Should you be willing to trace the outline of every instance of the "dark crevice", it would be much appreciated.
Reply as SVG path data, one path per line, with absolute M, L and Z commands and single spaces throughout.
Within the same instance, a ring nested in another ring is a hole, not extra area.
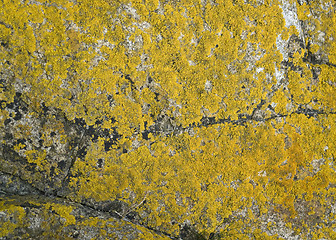
M 34 191 L 40 195 L 46 196 L 48 194 L 45 191 L 41 190 L 33 185 L 33 184 L 30 183 L 26 180 L 22 178 L 21 177 L 20 175 L 16 175 L 8 172 L 6 172 L 1 169 L 0 172 L 0 173 L 8 175 L 18 179 L 18 181 L 22 182 L 23 183 L 27 186 L 28 186 Z M 6 192 L 10 195 L 15 195 L 8 192 Z
M 167 232 L 158 230 L 144 224 L 141 224 L 135 221 L 131 214 L 128 217 L 127 215 L 122 217 L 119 215 L 114 212 L 116 211 L 111 211 L 111 209 L 107 207 L 103 208 L 98 206 L 99 207 L 95 207 L 83 202 L 74 201 L 69 199 L 65 196 L 57 194 L 55 191 L 51 193 L 50 192 L 46 192 L 40 189 L 27 181 L 16 175 L 2 171 L 0 171 L 1 174 L 1 172 L 14 177 L 25 183 L 38 193 L 39 196 L 46 196 L 52 198 L 58 198 L 63 200 L 68 203 L 77 204 L 84 208 L 88 209 L 89 210 L 94 211 L 105 214 L 112 218 L 116 219 L 120 219 L 145 228 L 157 234 L 162 235 L 163 235 L 170 238 L 171 239 L 176 239 L 178 238 L 172 236 L 168 233 Z M 28 205 L 26 206 L 24 202 L 22 206 L 29 207 Z M 29 194 L 25 195 L 23 196 L 28 196 Z
M 294 65 L 294 63 L 290 61 L 286 60 L 283 60 L 281 63 L 282 66 L 286 69 L 290 68 L 291 69 L 294 71 L 298 72 L 303 70 L 304 69 L 300 66 Z
M 180 235 L 179 237 L 184 240 L 206 240 L 206 238 L 189 225 L 185 225 L 183 226 L 182 226 L 180 231 Z
M 314 65 L 326 65 L 330 67 L 335 67 L 336 69 L 336 64 L 331 63 L 328 61 L 320 59 L 317 59 L 317 58 L 309 49 L 305 55 L 302 60 L 304 61 L 302 62 L 306 62 Z
M 71 162 L 67 168 L 65 176 L 62 181 L 62 188 L 66 185 L 67 181 L 69 181 L 72 173 L 71 172 L 74 166 L 77 159 L 85 159 L 87 152 L 88 145 L 89 139 L 94 142 L 100 138 L 104 139 L 105 152 L 107 151 L 113 146 L 111 145 L 116 145 L 117 141 L 121 136 L 117 132 L 115 126 L 111 129 L 101 129 L 100 126 L 103 122 L 102 120 L 97 120 L 94 125 L 87 125 L 83 118 L 75 118 L 74 123 L 70 121 L 64 116 L 65 125 L 70 129 L 75 129 L 77 133 L 75 138 L 70 142 L 71 149 L 73 149 L 70 154 Z M 111 123 L 115 122 L 114 118 Z
M 237 120 L 232 120 L 230 116 L 227 118 L 217 119 L 217 121 L 215 117 L 202 117 L 201 121 L 198 123 L 195 122 L 186 127 L 178 126 L 169 134 L 177 134 L 196 128 L 206 127 L 208 126 L 225 124 L 240 125 L 245 125 L 250 121 L 261 122 L 265 122 L 273 119 L 286 117 L 290 116 L 294 114 L 304 114 L 308 118 L 315 117 L 319 115 L 336 114 L 336 112 L 327 112 L 323 111 L 303 108 L 300 105 L 297 110 L 291 113 L 287 114 L 275 114 L 270 117 L 266 118 L 259 118 L 255 116 L 255 112 L 260 109 L 266 102 L 262 100 L 253 111 L 251 115 L 247 114 L 239 114 Z M 150 133 L 154 135 L 158 135 L 161 131 L 160 126 L 160 122 L 153 123 L 153 125 L 141 132 L 143 139 L 148 140 L 148 136 Z
M 13 26 L 4 22 L 0 21 L 0 24 L 5 26 L 5 27 L 10 29 L 13 30 L 14 30 Z
M 66 173 L 62 181 L 61 188 L 65 187 L 67 185 L 67 181 L 69 181 L 71 173 L 77 159 L 77 158 L 84 159 L 87 152 L 86 149 L 86 145 L 82 145 L 82 139 L 85 133 L 85 131 L 84 130 L 80 138 L 77 138 L 73 140 L 72 147 L 73 151 L 71 152 L 69 158 L 70 156 L 71 161 L 69 166 L 66 171 Z M 77 147 L 77 152 L 76 150 Z

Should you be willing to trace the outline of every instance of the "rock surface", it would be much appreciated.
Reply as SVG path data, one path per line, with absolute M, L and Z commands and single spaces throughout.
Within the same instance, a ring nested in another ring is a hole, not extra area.
M 71 1 L 5 1 L 1 3 L 0 18 L 0 239 L 276 239 L 336 239 L 335 211 L 336 177 L 335 167 L 336 143 L 336 32 L 332 27 L 336 22 L 335 3 L 327 0 L 315 1 L 230 1 L 92 1 L 83 0 Z

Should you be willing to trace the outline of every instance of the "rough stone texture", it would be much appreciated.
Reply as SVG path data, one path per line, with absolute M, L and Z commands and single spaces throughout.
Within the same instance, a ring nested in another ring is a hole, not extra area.
M 94 239 L 164 239 L 167 237 L 155 234 L 154 232 L 140 226 L 137 226 L 126 220 L 113 218 L 108 214 L 93 209 L 87 206 L 72 203 L 67 200 L 53 197 L 30 195 L 20 196 L 16 195 L 14 196 L 1 197 L 0 202 L 0 226 L 1 228 L 0 239 Z
M 322 10 L 317 5 L 309 6 L 306 20 L 301 20 L 297 9 L 303 2 L 278 1 L 283 15 L 269 15 L 265 22 L 257 16 L 246 16 L 236 23 L 231 16 L 220 31 L 213 33 L 215 27 L 206 22 L 206 7 L 219 7 L 215 1 L 201 1 L 197 7 L 204 31 L 199 29 L 186 9 L 174 12 L 188 19 L 188 30 L 193 31 L 189 43 L 185 44 L 183 33 L 177 33 L 173 36 L 159 31 L 164 28 L 169 32 L 175 30 L 175 18 L 150 22 L 152 15 L 158 19 L 168 17 L 173 8 L 177 9 L 180 3 L 160 1 L 159 6 L 146 6 L 147 16 L 141 16 L 132 4 L 121 4 L 115 7 L 110 1 L 102 1 L 107 4 L 97 8 L 89 6 L 79 10 L 75 20 L 43 19 L 38 23 L 29 20 L 24 25 L 0 18 L 1 31 L 12 31 L 11 37 L 0 36 L 1 58 L 0 91 L 0 239 L 165 239 L 204 239 L 249 238 L 316 239 L 325 231 L 335 232 L 335 143 L 335 100 L 327 95 L 335 93 L 333 52 L 328 52 L 335 36 L 317 29 Z M 92 27 L 84 27 L 94 19 L 80 15 L 81 11 L 100 10 L 107 6 L 106 19 Z M 265 36 L 268 30 L 266 26 L 278 27 L 277 22 L 287 35 L 269 36 L 269 42 L 263 40 L 264 35 L 254 29 L 260 25 L 265 26 Z M 258 1 L 231 1 L 236 13 L 245 13 L 244 8 L 257 9 L 263 5 Z M 36 5 L 62 12 L 66 7 L 34 1 L 21 5 L 29 8 Z M 220 62 L 206 76 L 202 74 L 215 65 L 210 62 L 225 61 L 225 66 Z M 42 35 L 64 27 L 64 34 Z M 184 55 L 176 50 L 179 43 L 188 54 Z M 325 17 L 334 14 L 325 4 Z M 142 50 L 146 43 L 151 42 L 151 51 Z M 185 78 L 181 73 L 192 73 L 192 79 Z M 100 31 L 103 37 L 97 40 L 93 37 Z M 28 29 L 32 27 L 32 34 L 19 32 Z M 37 47 L 31 47 L 25 38 L 32 41 Z M 223 43 L 214 39 L 224 36 Z

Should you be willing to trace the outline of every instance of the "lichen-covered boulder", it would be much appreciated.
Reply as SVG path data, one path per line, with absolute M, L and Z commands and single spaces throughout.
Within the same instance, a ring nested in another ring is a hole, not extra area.
M 137 239 L 159 238 L 184 239 L 335 239 L 335 216 L 336 94 L 336 33 L 333 27 L 336 23 L 335 2 L 328 0 L 313 1 L 275 0 L 212 0 L 196 1 L 128 0 L 24 1 L 15 0 L 0 2 L 0 236 L 4 239 L 72 238 Z

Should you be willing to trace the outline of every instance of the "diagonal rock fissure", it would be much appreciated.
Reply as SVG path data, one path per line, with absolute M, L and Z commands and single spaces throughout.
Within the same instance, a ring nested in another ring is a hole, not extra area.
M 207 126 L 227 124 L 238 125 L 243 125 L 250 121 L 259 122 L 266 122 L 275 119 L 288 117 L 297 114 L 302 114 L 309 118 L 311 117 L 315 117 L 319 115 L 327 115 L 336 114 L 334 111 L 327 112 L 319 110 L 312 110 L 299 107 L 298 109 L 290 113 L 286 114 L 275 114 L 269 117 L 265 118 L 258 117 L 253 113 L 258 109 L 256 108 L 251 115 L 242 115 L 244 114 L 239 115 L 237 120 L 232 120 L 230 116 L 227 118 L 216 119 L 216 117 L 203 117 L 199 123 L 194 122 L 188 126 L 184 127 L 180 126 L 176 127 L 171 133 L 178 135 L 183 132 L 188 131 L 194 128 L 209 127 Z M 149 129 L 142 132 L 141 134 L 146 136 L 150 133 L 155 134 L 159 134 L 156 130 L 157 126 L 153 125 L 149 127 Z
M 5 175 L 12 178 L 12 181 L 18 182 L 26 188 L 30 190 L 25 192 L 25 194 L 17 194 L 17 192 L 10 192 L 0 188 L 0 199 L 2 197 L 1 192 L 3 192 L 5 196 L 38 196 L 45 197 L 62 199 L 65 203 L 72 204 L 76 204 L 88 210 L 95 211 L 95 212 L 104 214 L 111 218 L 116 219 L 123 220 L 131 223 L 137 225 L 157 234 L 166 236 L 172 239 L 177 239 L 170 234 L 164 231 L 161 231 L 147 225 L 140 223 L 128 218 L 127 216 L 122 216 L 113 212 L 95 207 L 89 204 L 82 202 L 77 201 L 70 199 L 65 196 L 55 193 L 56 192 L 51 193 L 40 189 L 27 181 L 16 175 L 8 172 L 0 171 L 0 186 L 2 186 L 2 176 Z

